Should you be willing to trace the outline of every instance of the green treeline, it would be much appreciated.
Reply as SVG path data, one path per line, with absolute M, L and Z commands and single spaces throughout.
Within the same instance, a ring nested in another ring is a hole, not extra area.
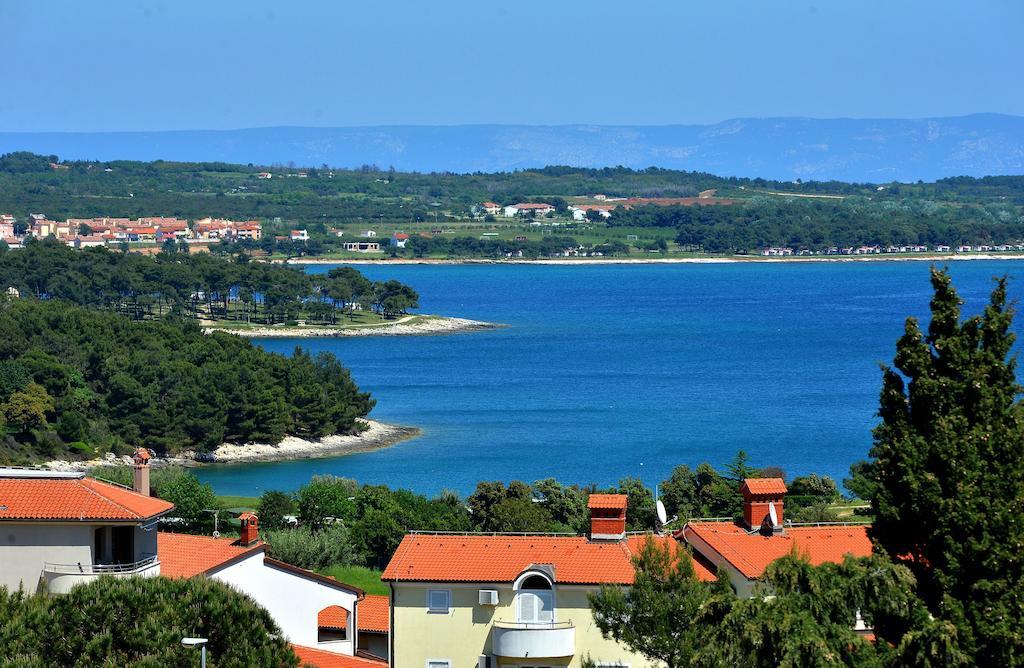
M 0 284 L 5 289 L 14 287 L 22 297 L 65 300 L 79 305 L 112 309 L 136 319 L 173 316 L 272 324 L 302 318 L 314 322 L 335 323 L 345 314 L 365 306 L 388 318 L 418 306 L 418 294 L 398 281 L 372 282 L 353 268 L 336 268 L 325 274 L 308 274 L 298 269 L 261 262 L 251 262 L 244 254 L 229 258 L 202 253 L 163 252 L 155 256 L 116 252 L 99 247 L 77 251 L 53 240 L 29 241 L 21 251 L 0 251 Z
M 999 202 L 980 204 L 953 204 L 922 200 L 876 202 L 861 198 L 840 201 L 799 198 L 779 198 L 759 197 L 731 206 L 643 206 L 630 209 L 618 207 L 608 221 L 609 226 L 675 228 L 677 244 L 710 252 L 752 252 L 771 246 L 784 246 L 814 250 L 857 245 L 921 245 L 994 244 L 1024 241 L 1024 211 L 1020 206 Z
M 650 531 L 656 524 L 654 492 L 637 479 L 628 477 L 609 487 L 567 485 L 551 479 L 528 483 L 479 482 L 474 492 L 464 499 L 450 490 L 432 498 L 406 490 L 392 490 L 382 485 L 361 485 L 352 480 L 328 476 L 316 476 L 293 495 L 271 490 L 262 495 L 258 511 L 266 537 L 278 558 L 309 568 L 356 564 L 384 568 L 404 535 L 410 530 L 473 532 L 521 532 L 586 534 L 589 530 L 588 496 L 592 493 L 616 493 L 628 495 L 627 522 L 629 531 Z M 740 517 L 743 503 L 738 489 L 743 478 L 785 475 L 777 467 L 753 468 L 742 452 L 721 472 L 705 462 L 694 469 L 679 465 L 660 486 L 661 498 L 670 516 L 678 516 L 675 527 L 694 517 Z M 787 517 L 796 521 L 831 521 L 838 520 L 830 506 L 842 497 L 830 478 L 813 475 L 793 478 L 787 498 Z M 331 532 L 330 550 L 318 546 L 320 532 Z M 286 528 L 284 515 L 296 515 L 299 527 Z M 168 499 L 180 504 L 181 498 Z
M 194 219 L 207 216 L 272 221 L 274 217 L 309 226 L 329 221 L 421 222 L 435 220 L 442 211 L 465 216 L 482 201 L 510 204 L 526 200 L 556 201 L 559 197 L 600 193 L 613 197 L 692 197 L 705 190 L 716 189 L 719 196 L 749 198 L 760 191 L 854 196 L 879 212 L 892 203 L 909 202 L 991 202 L 1020 207 L 1024 202 L 1024 176 L 1007 176 L 978 178 L 956 177 L 930 183 L 873 185 L 836 182 L 783 182 L 653 168 L 634 170 L 621 167 L 594 169 L 557 166 L 496 174 L 402 173 L 370 166 L 354 169 L 333 169 L 323 165 L 307 169 L 206 163 L 112 161 L 107 163 L 83 161 L 61 163 L 68 168 L 55 170 L 49 166 L 59 158 L 14 152 L 0 157 L 0 211 L 23 218 L 30 213 L 45 213 L 52 219 L 101 216 L 124 217 L 170 215 Z M 257 173 L 271 171 L 273 179 L 257 179 Z
M 367 415 L 374 402 L 354 384 L 347 370 L 330 354 L 309 355 L 298 348 L 291 357 L 268 353 L 240 337 L 222 333 L 205 335 L 194 321 L 136 321 L 108 311 L 82 308 L 57 300 L 10 299 L 0 303 L 0 419 L 4 435 L 0 447 L 0 461 L 22 463 L 60 457 L 91 457 L 105 452 L 126 453 L 136 444 L 169 454 L 191 449 L 209 450 L 224 442 L 277 442 L 287 434 L 315 437 L 336 433 L 351 433 L 359 429 L 356 418 Z

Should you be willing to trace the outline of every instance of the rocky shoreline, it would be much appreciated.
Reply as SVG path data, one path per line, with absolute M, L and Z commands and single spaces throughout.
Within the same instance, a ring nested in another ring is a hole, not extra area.
M 203 330 L 207 333 L 221 331 L 252 338 L 295 338 L 318 337 L 379 336 L 409 336 L 453 334 L 496 329 L 503 326 L 498 324 L 459 318 L 434 316 L 428 317 L 419 317 L 414 316 L 389 323 L 374 325 L 360 325 L 348 327 L 310 326 L 276 326 L 241 328 L 208 327 Z
M 166 458 L 154 458 L 151 463 L 156 466 L 178 465 L 188 467 L 206 464 L 269 462 L 290 460 L 335 457 L 386 448 L 419 435 L 419 428 L 388 424 L 364 418 L 367 428 L 358 435 L 330 435 L 314 441 L 292 436 L 287 437 L 277 444 L 256 443 L 240 444 L 223 444 L 213 451 L 208 453 L 182 452 L 179 456 Z M 55 460 L 44 463 L 43 466 L 52 470 L 67 471 L 85 471 L 98 466 L 113 465 L 132 465 L 131 456 L 117 456 L 109 453 L 105 458 L 83 461 Z
M 987 260 L 1024 260 L 1024 254 L 983 253 L 959 254 L 924 253 L 917 255 L 830 256 L 776 257 L 748 256 L 675 257 L 623 258 L 612 257 L 598 258 L 577 258 L 501 259 L 479 258 L 450 259 L 430 258 L 398 258 L 394 259 L 374 258 L 351 258 L 339 259 L 317 258 L 292 258 L 287 261 L 275 260 L 270 261 L 294 265 L 520 265 L 550 265 L 577 266 L 627 264 L 711 264 L 734 263 L 828 263 L 929 261 L 933 262 Z

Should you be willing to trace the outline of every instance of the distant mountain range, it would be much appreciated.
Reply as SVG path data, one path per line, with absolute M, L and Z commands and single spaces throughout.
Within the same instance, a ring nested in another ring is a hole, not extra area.
M 371 164 L 403 171 L 495 172 L 550 165 L 657 167 L 709 172 L 720 175 L 789 179 L 873 182 L 932 180 L 943 177 L 1024 174 L 1024 117 L 990 114 L 978 114 L 959 117 L 919 119 L 824 119 L 792 118 L 736 119 L 710 125 L 631 126 L 572 125 L 560 126 L 497 125 L 340 127 L 278 127 L 235 130 L 92 133 L 0 133 L 0 153 L 22 150 L 59 155 L 62 159 L 216 161 L 240 163 L 349 167 Z

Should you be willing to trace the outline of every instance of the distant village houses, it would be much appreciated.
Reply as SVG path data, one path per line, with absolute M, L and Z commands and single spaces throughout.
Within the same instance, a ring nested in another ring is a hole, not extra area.
M 527 215 L 531 213 L 538 217 L 547 215 L 555 211 L 555 207 L 549 204 L 543 203 L 533 203 L 525 202 L 504 207 L 504 217 L 514 217 L 518 215 Z

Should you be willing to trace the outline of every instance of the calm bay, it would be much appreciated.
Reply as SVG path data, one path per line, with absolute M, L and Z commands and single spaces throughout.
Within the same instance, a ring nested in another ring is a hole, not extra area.
M 289 354 L 296 346 L 335 353 L 377 402 L 371 418 L 421 428 L 423 435 L 386 449 L 338 458 L 201 467 L 196 474 L 222 494 L 256 495 L 267 489 L 294 490 L 315 474 L 330 474 L 432 494 L 447 488 L 468 494 L 479 480 L 536 480 L 552 476 L 565 483 L 608 485 L 625 476 L 638 476 L 651 485 L 665 478 L 676 464 L 725 464 L 742 448 L 756 466 L 777 465 L 791 475 L 815 472 L 843 479 L 851 463 L 868 455 L 880 381 L 879 364 L 890 360 L 908 314 L 926 319 L 930 294 L 927 262 L 846 262 L 617 265 L 375 265 L 358 267 L 372 280 L 397 279 L 420 291 L 421 311 L 500 323 L 507 328 L 446 336 L 397 336 L 258 340 L 266 349 Z M 965 300 L 964 313 L 975 314 L 984 307 L 994 276 L 1021 274 L 1018 261 L 951 262 L 954 281 Z M 1010 299 L 1021 297 L 1022 286 L 1011 280 Z M 331 267 L 317 264 L 307 271 L 324 272 Z

